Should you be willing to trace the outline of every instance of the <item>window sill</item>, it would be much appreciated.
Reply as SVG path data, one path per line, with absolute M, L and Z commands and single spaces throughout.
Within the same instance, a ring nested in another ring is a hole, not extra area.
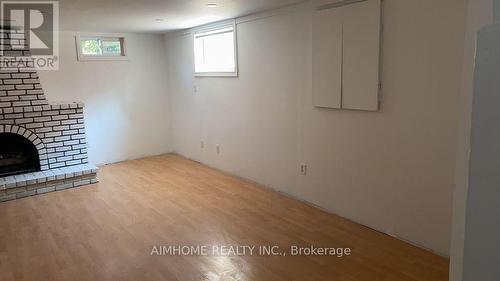
M 194 76 L 197 77 L 234 77 L 238 77 L 238 73 L 236 72 L 207 72 L 203 73 L 195 73 Z
M 130 59 L 126 56 L 115 56 L 117 57 L 111 56 L 105 56 L 101 57 L 95 56 L 96 57 L 90 56 L 79 56 L 78 59 L 78 61 L 127 61 Z

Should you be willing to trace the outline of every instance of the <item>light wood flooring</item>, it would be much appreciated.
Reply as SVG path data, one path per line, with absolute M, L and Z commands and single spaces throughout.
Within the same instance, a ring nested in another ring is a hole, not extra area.
M 7 202 L 0 204 L 0 281 L 20 280 L 48 281 L 67 280 L 159 281 L 222 280 L 302 280 L 377 281 L 445 281 L 448 277 L 448 260 L 393 238 L 240 179 L 228 175 L 175 155 L 166 155 L 110 165 L 102 168 L 99 174 L 100 184 Z M 223 256 L 159 256 L 150 254 L 154 245 L 277 245 L 286 251 L 291 245 L 310 246 L 352 247 L 352 255 L 342 258 L 318 256 L 264 256 L 252 255 L 227 257 Z

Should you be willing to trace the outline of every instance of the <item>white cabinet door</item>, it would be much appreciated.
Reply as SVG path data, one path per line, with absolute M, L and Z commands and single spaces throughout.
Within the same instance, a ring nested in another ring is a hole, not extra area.
M 380 46 L 380 28 L 381 24 L 380 7 L 380 0 L 370 0 L 341 7 L 343 16 L 343 59 L 342 108 L 347 109 L 364 110 L 375 111 L 379 109 L 379 68 Z
M 345 5 L 335 4 L 330 7 L 321 8 L 313 13 L 312 68 L 313 105 L 319 107 L 375 111 L 379 110 L 379 76 L 381 13 L 381 0 L 366 0 Z
M 313 105 L 318 107 L 337 108 L 341 108 L 342 80 L 342 18 L 337 9 L 328 9 L 315 12 L 313 16 L 313 34 L 312 73 Z

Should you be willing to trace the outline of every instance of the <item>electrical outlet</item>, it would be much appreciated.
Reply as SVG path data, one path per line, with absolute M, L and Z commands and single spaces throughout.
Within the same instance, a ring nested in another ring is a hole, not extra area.
M 203 150 L 205 148 L 205 144 L 202 140 L 200 143 L 200 146 Z
M 194 85 L 193 88 L 194 93 L 197 93 L 198 91 L 198 86 L 196 85 Z
M 299 168 L 300 174 L 305 176 L 306 174 L 307 176 L 307 165 L 303 163 L 301 163 Z
M 221 150 L 219 145 L 216 145 L 216 153 L 219 154 L 220 154 Z

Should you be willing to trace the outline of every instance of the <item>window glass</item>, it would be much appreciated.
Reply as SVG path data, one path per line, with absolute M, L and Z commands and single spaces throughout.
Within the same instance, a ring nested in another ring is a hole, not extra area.
M 78 37 L 79 43 L 79 51 L 78 49 L 79 60 L 92 60 L 101 58 L 104 59 L 116 59 L 125 58 L 124 43 L 124 38 L 117 37 L 117 38 L 108 37 L 92 36 L 86 36 L 84 37 Z
M 231 26 L 205 32 L 200 32 L 195 34 L 194 44 L 195 58 L 195 72 L 198 74 L 236 73 L 236 58 L 235 54 L 236 52 L 234 27 Z

